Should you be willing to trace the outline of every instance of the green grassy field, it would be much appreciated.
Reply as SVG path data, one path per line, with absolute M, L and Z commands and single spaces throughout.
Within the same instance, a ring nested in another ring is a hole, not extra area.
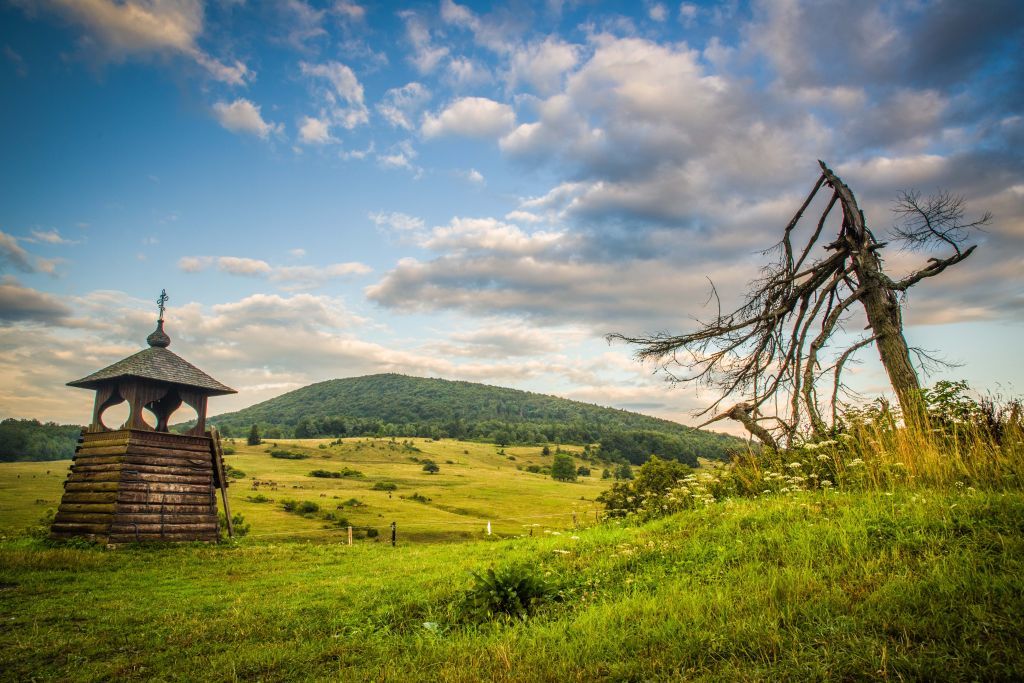
M 571 485 L 516 468 L 551 462 L 538 448 L 508 448 L 502 457 L 493 445 L 416 440 L 414 452 L 398 441 L 352 441 L 322 450 L 316 441 L 278 443 L 275 448 L 310 454 L 306 460 L 275 460 L 263 447 L 242 447 L 226 461 L 247 475 L 230 488 L 232 504 L 252 525 L 251 535 L 231 544 L 123 547 L 116 550 L 53 544 L 18 533 L 57 501 L 67 462 L 0 465 L 0 619 L 0 680 L 523 681 L 768 680 L 1021 680 L 1024 676 L 1024 492 L 964 485 L 815 490 L 725 499 L 643 524 L 612 520 L 594 525 L 592 498 L 609 483 L 593 476 Z M 470 574 L 490 568 L 544 581 L 549 589 L 530 618 L 478 618 L 465 597 L 489 598 Z M 344 532 L 325 529 L 323 516 L 307 519 L 279 509 L 283 497 L 313 501 L 328 509 L 356 497 L 366 505 L 340 509 L 354 524 L 381 527 L 382 537 L 344 544 Z M 360 478 L 316 479 L 306 476 L 313 468 L 339 472 L 345 467 L 363 472 Z M 409 457 L 433 459 L 442 470 L 431 476 Z M 399 525 L 399 544 L 393 548 L 384 536 L 391 518 Z M 252 491 L 252 479 L 277 482 L 277 491 Z M 371 486 L 381 480 L 398 484 L 391 498 Z M 431 499 L 425 503 L 398 498 L 415 492 Z M 276 498 L 274 503 L 250 503 L 255 494 Z M 571 528 L 574 508 L 582 528 Z M 489 518 L 496 534 L 483 534 Z
M 1019 680 L 1024 674 L 1020 618 L 1024 611 L 1024 497 L 1017 493 L 847 494 L 834 492 L 716 504 L 637 527 L 610 524 L 573 533 L 450 544 L 261 543 L 116 550 L 52 548 L 30 538 L 0 541 L 1 676 L 6 680 L 329 680 L 446 681 L 837 680 Z M 472 584 L 468 571 L 507 565 L 525 566 L 561 589 L 560 599 L 547 601 L 530 619 L 473 623 L 464 618 L 459 599 Z
M 243 515 L 251 530 L 244 543 L 291 539 L 337 541 L 348 532 L 323 518 L 326 512 L 346 520 L 363 534 L 367 528 L 377 529 L 383 542 L 393 520 L 404 542 L 444 541 L 482 537 L 490 520 L 493 535 L 507 536 L 573 528 L 573 512 L 579 525 L 593 523 L 597 506 L 592 499 L 609 485 L 600 479 L 601 467 L 592 465 L 592 475 L 571 483 L 559 482 L 546 475 L 525 471 L 529 465 L 550 465 L 554 456 L 542 456 L 542 447 L 506 447 L 502 456 L 493 444 L 421 439 L 365 439 L 345 439 L 341 445 L 330 446 L 331 439 L 281 440 L 250 447 L 241 440 L 225 443 L 237 450 L 224 461 L 246 475 L 232 480 L 228 490 L 232 513 Z M 34 522 L 49 508 L 57 507 L 70 461 L 38 463 L 0 463 L 0 533 L 13 534 Z M 307 517 L 281 510 L 280 502 L 290 500 L 315 502 L 322 510 Z M 360 472 L 363 476 L 337 479 L 309 477 L 311 470 L 339 472 L 346 468 Z M 271 457 L 270 450 L 284 450 L 308 456 L 300 461 Z M 414 459 L 430 459 L 439 465 L 440 472 L 428 475 Z M 373 490 L 373 485 L 384 482 L 396 484 L 394 492 Z M 566 452 L 581 454 L 581 447 L 566 447 Z M 427 499 L 424 503 L 410 498 L 414 493 Z M 252 503 L 261 496 L 270 500 Z

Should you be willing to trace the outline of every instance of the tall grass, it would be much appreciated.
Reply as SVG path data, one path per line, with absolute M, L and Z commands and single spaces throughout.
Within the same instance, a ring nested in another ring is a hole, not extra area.
M 898 415 L 884 403 L 865 409 L 851 410 L 844 416 L 843 427 L 832 439 L 806 442 L 788 450 L 740 453 L 732 472 L 737 493 L 748 495 L 767 492 L 794 491 L 833 486 L 858 490 L 891 490 L 897 487 L 982 487 L 993 490 L 1024 489 L 1024 413 L 1019 399 L 1001 403 L 994 399 L 973 400 L 964 382 L 941 382 L 925 393 L 930 423 L 925 431 L 900 426 Z

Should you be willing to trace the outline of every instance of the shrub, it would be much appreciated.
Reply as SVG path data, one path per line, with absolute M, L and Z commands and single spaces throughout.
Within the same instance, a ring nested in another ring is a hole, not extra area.
M 398 486 L 394 483 L 390 482 L 375 482 L 371 488 L 371 490 L 383 491 L 387 491 L 389 492 L 397 490 Z
M 233 534 L 235 538 L 243 537 L 248 534 L 251 528 L 250 524 L 246 523 L 243 515 L 239 513 L 235 513 L 231 517 Z M 227 534 L 226 516 L 222 513 L 218 513 L 219 526 L 221 538 L 225 538 Z
M 424 460 L 422 468 L 423 471 L 429 474 L 434 474 L 440 471 L 440 468 L 437 464 L 430 460 Z
M 482 573 L 471 572 L 474 582 L 463 596 L 461 610 L 465 618 L 472 621 L 484 621 L 496 618 L 509 620 L 514 619 L 524 620 L 535 613 L 537 609 L 557 595 L 557 591 L 530 567 L 526 565 L 509 565 L 496 569 L 492 567 Z
M 312 501 L 302 501 L 296 508 L 296 513 L 303 515 L 308 515 L 317 513 L 320 509 L 319 505 Z
M 225 464 L 225 471 L 228 477 L 235 479 L 240 479 L 245 478 L 246 475 L 245 472 L 235 468 L 230 465 Z
M 339 509 L 346 506 L 351 507 L 361 507 L 366 505 L 358 499 L 353 497 L 344 502 L 339 504 L 338 507 Z
M 248 502 L 257 503 L 265 503 L 272 502 L 274 500 L 262 494 L 258 494 L 255 496 L 249 496 L 247 499 Z
M 577 468 L 577 475 L 582 476 L 590 476 L 591 472 L 590 468 L 584 465 L 582 465 Z
M 527 466 L 526 470 L 531 473 L 539 473 L 541 472 L 541 468 L 540 466 L 535 464 L 532 464 Z
M 271 450 L 270 453 L 271 457 L 280 459 L 295 460 L 307 459 L 309 456 L 302 453 L 295 453 L 285 450 Z
M 425 503 L 430 502 L 431 499 L 417 492 L 415 492 L 409 496 L 401 496 L 401 498 L 418 502 Z

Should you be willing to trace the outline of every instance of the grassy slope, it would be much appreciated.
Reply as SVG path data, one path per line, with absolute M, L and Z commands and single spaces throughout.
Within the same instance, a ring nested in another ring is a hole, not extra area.
M 1020 679 L 1024 674 L 1024 656 L 1020 649 L 1020 615 L 1024 613 L 1024 497 L 1021 493 L 821 493 L 720 503 L 636 528 L 605 526 L 568 534 L 454 544 L 271 544 L 106 551 L 48 548 L 27 539 L 0 542 L 0 647 L 5 654 L 0 676 L 7 680 L 230 680 L 452 680 L 590 681 L 701 678 L 727 680 L 915 679 L 919 680 Z M 457 598 L 469 583 L 466 570 L 507 563 L 527 563 L 564 587 L 566 598 L 524 624 L 472 626 L 458 623 Z M 437 633 L 423 627 L 424 622 L 437 622 Z
M 414 540 L 449 540 L 482 536 L 489 519 L 494 533 L 503 535 L 522 534 L 529 524 L 558 529 L 571 528 L 573 510 L 579 519 L 591 519 L 596 506 L 592 499 L 609 484 L 600 480 L 601 467 L 593 467 L 592 477 L 581 477 L 577 483 L 559 483 L 547 476 L 524 471 L 528 464 L 550 465 L 554 457 L 541 455 L 541 447 L 507 447 L 502 457 L 494 445 L 441 440 L 409 439 L 419 451 L 404 449 L 403 440 L 346 439 L 342 446 L 319 450 L 318 445 L 331 440 L 278 440 L 276 448 L 307 454 L 308 460 L 273 459 L 267 451 L 276 447 L 270 443 L 250 448 L 239 439 L 236 454 L 225 457 L 228 464 L 247 474 L 245 479 L 233 480 L 228 493 L 233 513 L 241 513 L 253 528 L 247 543 L 282 539 L 333 540 L 347 532 L 326 528 L 322 518 L 305 518 L 279 509 L 281 499 L 308 500 L 347 519 L 352 525 L 376 528 L 383 537 L 394 520 L 402 537 Z M 14 533 L 36 521 L 46 509 L 58 506 L 69 461 L 41 463 L 0 463 L 0 533 Z M 346 467 L 362 471 L 363 478 L 325 479 L 308 477 L 311 470 L 339 471 Z M 411 457 L 432 459 L 441 467 L 439 474 L 428 474 Z M 371 490 L 374 482 L 395 482 L 399 489 L 392 493 Z M 252 490 L 252 480 L 277 482 L 277 490 Z M 430 499 L 429 504 L 401 499 L 415 492 Z M 272 503 L 250 503 L 258 493 L 272 499 Z M 336 508 L 354 497 L 365 505 Z M 581 448 L 567 447 L 567 452 L 580 452 Z

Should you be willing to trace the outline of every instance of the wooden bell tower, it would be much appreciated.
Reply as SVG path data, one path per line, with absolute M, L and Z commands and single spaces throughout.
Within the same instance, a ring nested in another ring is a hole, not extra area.
M 171 340 L 164 330 L 164 307 L 168 299 L 164 290 L 158 300 L 159 314 L 156 330 L 147 337 L 148 348 L 68 385 L 96 391 L 92 420 L 80 439 L 51 532 L 53 538 L 83 537 L 110 544 L 157 540 L 176 541 L 217 541 L 218 535 L 216 488 L 222 488 L 227 506 L 225 477 L 217 434 L 206 430 L 205 423 L 208 397 L 236 393 L 169 350 Z M 171 416 L 184 402 L 198 414 L 195 426 L 183 435 L 167 431 Z M 130 414 L 124 424 L 117 426 L 104 424 L 103 417 L 108 408 L 127 402 Z M 153 415 L 147 422 L 145 410 Z

